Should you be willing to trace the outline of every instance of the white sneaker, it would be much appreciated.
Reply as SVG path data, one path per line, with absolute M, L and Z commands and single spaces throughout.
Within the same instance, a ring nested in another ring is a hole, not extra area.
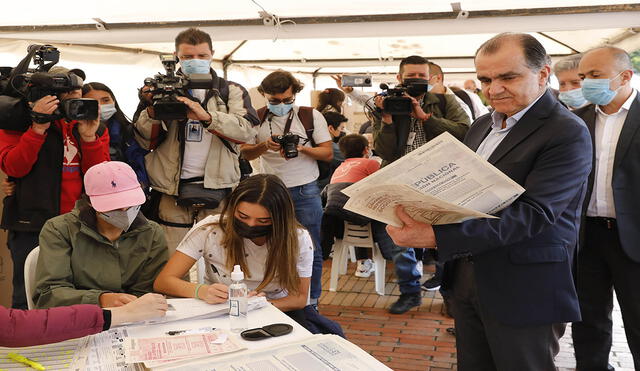
M 424 275 L 423 272 L 423 263 L 422 261 L 418 261 L 416 266 L 419 273 L 421 277 Z
M 355 274 L 356 277 L 366 278 L 370 277 L 371 273 L 375 271 L 375 266 L 372 260 L 370 259 L 365 259 L 361 260 L 358 260 L 356 269 Z

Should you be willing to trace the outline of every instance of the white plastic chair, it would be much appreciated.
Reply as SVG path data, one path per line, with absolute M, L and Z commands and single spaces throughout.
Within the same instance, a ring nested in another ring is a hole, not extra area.
M 375 291 L 383 297 L 385 288 L 385 276 L 386 262 L 376 242 L 374 242 L 370 223 L 363 226 L 357 225 L 344 221 L 344 234 L 343 239 L 336 239 L 334 245 L 334 249 L 331 269 L 330 284 L 329 291 L 336 292 L 339 275 L 344 275 L 347 271 L 347 266 L 350 252 L 355 246 L 368 248 L 372 248 L 372 258 L 374 262 L 375 268 L 374 276 L 375 280 Z
M 35 305 L 33 301 L 33 295 L 35 290 L 36 278 L 36 267 L 38 259 L 39 253 L 39 246 L 37 246 L 29 253 L 25 261 L 24 270 L 24 281 L 25 291 L 28 307 L 28 309 L 34 309 Z

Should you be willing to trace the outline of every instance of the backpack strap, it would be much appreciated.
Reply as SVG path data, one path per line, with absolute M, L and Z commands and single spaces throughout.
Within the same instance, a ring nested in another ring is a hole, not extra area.
M 311 143 L 312 147 L 316 147 L 316 144 L 313 138 L 314 126 L 314 122 L 313 113 L 314 107 L 300 106 L 299 109 L 298 116 L 305 130 L 307 137 Z
M 445 95 L 443 94 L 433 94 L 439 99 L 438 106 L 443 116 L 443 118 L 446 114 L 446 104 L 447 106 Z
M 221 98 L 228 110 L 229 88 L 229 84 L 225 79 L 221 78 L 214 74 L 212 74 L 213 79 L 212 84 L 210 89 L 207 89 L 204 100 L 201 104 L 206 109 L 208 102 L 212 97 L 217 96 Z
M 459 98 L 468 106 L 470 111 L 471 111 L 472 117 L 471 116 L 472 121 L 476 119 L 476 116 L 472 101 L 467 92 L 463 90 L 453 90 L 454 94 Z
M 268 108 L 265 106 L 264 106 L 257 110 L 257 112 L 258 116 L 260 124 L 261 124 L 266 120 L 268 112 Z

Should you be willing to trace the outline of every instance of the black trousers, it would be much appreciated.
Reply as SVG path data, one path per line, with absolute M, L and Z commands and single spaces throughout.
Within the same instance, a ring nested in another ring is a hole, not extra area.
M 572 324 L 572 333 L 578 370 L 607 370 L 609 355 L 612 343 L 612 325 L 613 293 L 614 288 L 621 309 L 627 341 L 633 357 L 635 369 L 640 371 L 640 264 L 629 259 L 621 248 L 617 229 L 614 222 L 596 218 L 587 218 L 585 228 L 585 240 L 578 256 L 577 281 L 578 294 L 583 321 Z
M 474 271 L 473 262 L 466 260 L 458 260 L 454 262 L 453 283 L 451 297 L 456 333 L 457 363 L 458 371 L 482 371 L 486 370 L 523 371 L 527 370 L 536 371 L 556 370 L 554 363 L 554 357 L 559 351 L 559 340 L 565 332 L 566 324 L 552 324 L 546 325 L 517 327 L 504 324 L 486 312 L 479 302 Z
M 13 263 L 13 276 L 12 283 L 13 287 L 12 302 L 12 307 L 16 309 L 26 309 L 28 308 L 25 291 L 24 276 L 24 266 L 27 255 L 39 244 L 39 232 L 25 232 L 9 231 L 7 245 L 10 251 Z

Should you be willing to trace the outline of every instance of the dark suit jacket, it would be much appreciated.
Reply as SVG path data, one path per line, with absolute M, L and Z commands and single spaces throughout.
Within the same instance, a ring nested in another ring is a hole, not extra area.
M 578 239 L 582 203 L 586 192 L 587 180 L 591 165 L 592 149 L 588 131 L 584 123 L 559 103 L 550 92 L 546 92 L 515 125 L 487 160 L 527 190 L 509 206 L 496 214 L 501 219 L 476 219 L 457 224 L 434 226 L 439 258 L 446 262 L 467 254 L 472 254 L 480 304 L 487 313 L 502 323 L 515 326 L 536 325 L 576 321 L 581 319 L 572 273 L 572 262 Z M 483 115 L 472 125 L 465 139 L 465 144 L 475 151 L 490 131 L 492 123 L 490 115 Z M 451 262 L 445 265 L 444 290 L 451 288 Z
M 640 94 L 637 94 L 628 113 L 618 140 L 614 159 L 612 184 L 618 231 L 622 249 L 631 260 L 640 263 L 640 198 L 638 194 L 640 188 Z M 591 134 L 593 143 L 595 139 L 595 125 L 596 117 L 595 106 L 591 104 L 573 112 L 584 120 Z M 593 189 L 595 169 L 590 174 L 584 210 L 586 211 Z M 595 156 L 592 161 L 595 166 Z

